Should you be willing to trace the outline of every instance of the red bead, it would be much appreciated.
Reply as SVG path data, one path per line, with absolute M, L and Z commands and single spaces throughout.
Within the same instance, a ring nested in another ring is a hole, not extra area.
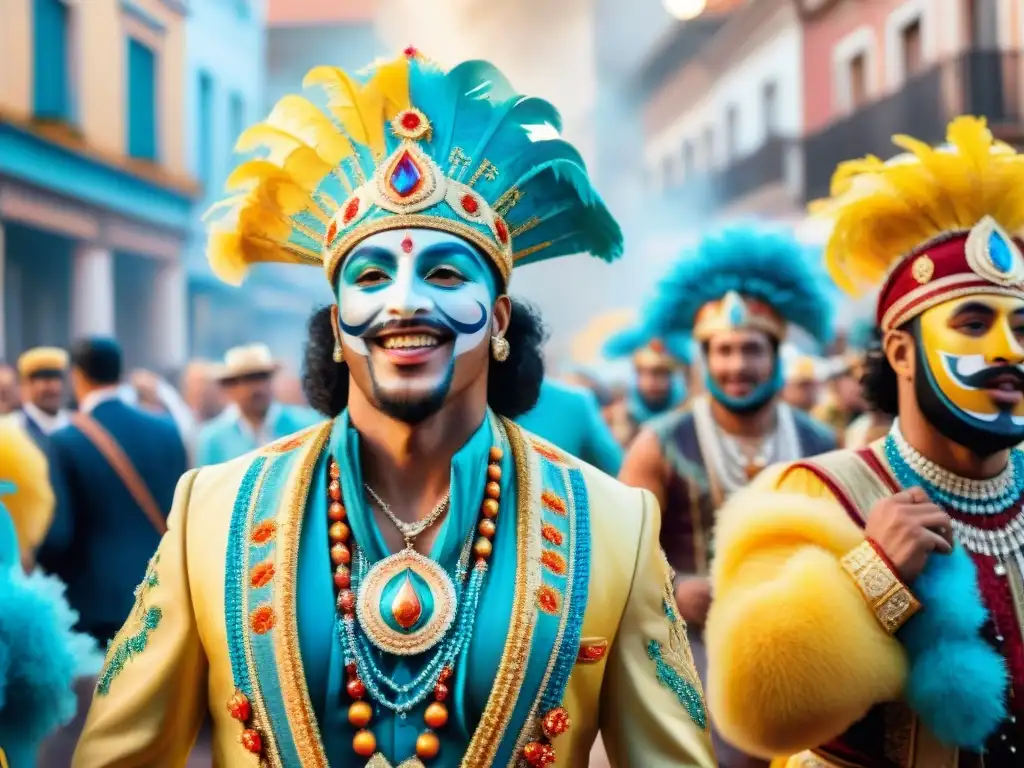
M 330 482 L 328 489 L 329 497 L 334 501 L 341 501 L 341 490 L 340 481 L 334 480 Z
M 355 609 L 356 599 L 353 591 L 349 589 L 345 589 L 338 593 L 337 604 L 339 609 L 346 615 L 351 615 Z
M 253 729 L 246 729 L 241 733 L 240 740 L 243 746 L 246 750 L 254 754 L 259 754 L 262 750 L 262 739 L 259 733 Z
M 418 115 L 413 112 L 409 111 L 404 113 L 401 119 L 401 124 L 406 130 L 411 131 L 415 130 L 421 125 L 421 121 Z
M 440 702 L 444 702 L 447 698 L 449 694 L 449 688 L 444 684 L 439 682 L 435 686 L 433 694 L 435 699 Z
M 561 706 L 551 710 L 544 715 L 541 721 L 542 731 L 547 738 L 552 740 L 558 736 L 567 732 L 571 727 L 571 720 L 568 711 Z
M 334 583 L 336 588 L 340 590 L 348 589 L 351 585 L 351 576 L 349 568 L 343 565 L 338 565 L 334 573 Z
M 471 194 L 465 194 L 461 200 L 461 205 L 466 212 L 470 214 L 475 214 L 478 210 L 479 206 L 477 201 Z
M 355 677 L 357 673 L 357 665 L 354 663 L 350 663 L 345 666 L 346 671 L 350 677 Z
M 352 221 L 359 212 L 360 203 L 358 198 L 352 198 L 346 205 L 343 216 L 343 222 L 346 224 Z
M 523 755 L 528 764 L 536 768 L 542 768 L 555 762 L 555 754 L 554 750 L 550 745 L 540 742 L 530 742 L 523 748 Z
M 227 702 L 227 708 L 232 718 L 244 723 L 248 720 L 251 714 L 251 705 L 246 695 L 238 690 Z
M 338 543 L 332 546 L 330 551 L 332 562 L 336 565 L 348 565 L 351 560 L 351 552 L 344 544 Z
M 404 49 L 403 54 L 408 58 L 414 58 L 418 54 L 418 50 L 413 46 L 410 45 Z
M 439 682 L 446 683 L 453 675 L 453 670 L 450 666 L 446 666 L 440 671 L 438 678 Z
M 333 522 L 341 521 L 346 517 L 347 513 L 344 506 L 339 502 L 332 502 L 329 508 L 328 515 L 329 520 Z
M 347 683 L 346 689 L 350 697 L 357 700 L 363 698 L 366 692 L 365 686 L 362 681 L 357 678 L 354 678 Z
M 504 244 L 508 244 L 509 235 L 507 227 L 502 218 L 495 218 L 495 227 L 499 240 Z

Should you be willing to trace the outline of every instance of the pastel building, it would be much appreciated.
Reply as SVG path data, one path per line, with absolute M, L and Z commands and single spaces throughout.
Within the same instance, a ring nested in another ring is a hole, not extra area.
M 186 278 L 182 263 L 194 199 L 200 191 L 189 166 L 185 126 L 186 4 L 180 0 L 0 0 L 0 271 L 1 300 L 0 356 L 13 357 L 25 348 L 40 344 L 66 345 L 73 337 L 89 333 L 117 334 L 131 364 L 171 370 L 186 357 Z

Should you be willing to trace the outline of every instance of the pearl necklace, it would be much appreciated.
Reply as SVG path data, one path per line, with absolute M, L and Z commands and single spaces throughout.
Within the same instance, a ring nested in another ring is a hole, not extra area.
M 925 489 L 930 498 L 954 510 L 973 515 L 995 514 L 1003 511 L 1016 504 L 1024 492 L 1024 453 L 1016 449 L 1012 450 L 1007 465 L 996 477 L 982 480 L 963 478 L 939 466 L 922 455 L 908 443 L 902 433 L 897 419 L 890 430 L 885 442 L 886 457 L 901 483 L 906 487 L 919 485 Z

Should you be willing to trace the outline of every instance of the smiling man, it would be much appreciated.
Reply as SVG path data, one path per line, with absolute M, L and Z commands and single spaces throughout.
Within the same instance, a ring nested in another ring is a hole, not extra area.
M 709 696 L 716 723 L 728 737 L 756 754 L 778 757 L 783 766 L 1019 767 L 1024 749 L 1024 651 L 1021 607 L 1024 603 L 1024 455 L 1015 447 L 1024 440 L 1024 259 L 1018 234 L 1024 226 L 1024 157 L 994 140 L 983 120 L 963 116 L 949 124 L 947 145 L 934 149 L 903 135 L 894 141 L 909 152 L 884 163 L 873 157 L 845 164 L 835 173 L 834 196 L 817 206 L 835 224 L 825 254 L 837 284 L 854 293 L 882 282 L 876 311 L 883 344 L 866 356 L 865 394 L 872 408 L 896 418 L 888 435 L 861 449 L 842 451 L 778 468 L 721 511 L 713 583 L 715 601 L 708 620 Z
M 832 310 L 820 275 L 815 273 L 798 243 L 784 234 L 736 227 L 709 236 L 687 252 L 659 284 L 646 316 L 650 335 L 689 332 L 700 347 L 707 393 L 695 397 L 686 410 L 663 416 L 642 430 L 628 453 L 619 477 L 623 482 L 652 491 L 665 512 L 660 541 L 675 572 L 675 595 L 682 617 L 695 629 L 692 639 L 699 669 L 704 666 L 701 634 L 711 597 L 708 574 L 713 552 L 711 534 L 717 511 L 727 498 L 771 464 L 829 451 L 836 446 L 826 429 L 780 400 L 783 378 L 780 345 L 791 322 L 823 342 L 831 332 Z M 718 758 L 724 768 L 759 764 L 722 743 L 716 743 Z
M 492 65 L 474 60 L 445 72 L 411 49 L 354 77 L 332 67 L 317 68 L 306 79 L 327 89 L 326 113 L 297 95 L 282 98 L 266 121 L 242 134 L 240 149 L 266 152 L 238 166 L 229 183 L 236 191 L 211 235 L 211 258 L 218 273 L 240 277 L 249 262 L 283 259 L 322 266 L 336 299 L 311 318 L 305 380 L 309 402 L 332 419 L 240 458 L 187 475 L 131 617 L 111 648 L 74 764 L 79 768 L 181 766 L 207 710 L 213 713 L 214 752 L 222 766 L 433 766 L 581 765 L 600 729 L 614 766 L 714 766 L 703 703 L 683 624 L 672 605 L 669 569 L 658 549 L 659 514 L 652 496 L 625 486 L 516 426 L 511 420 L 534 406 L 543 375 L 540 319 L 506 294 L 514 266 L 584 251 L 611 260 L 623 249 L 620 229 L 594 190 L 578 152 L 559 137 L 558 112 L 544 100 L 521 97 Z

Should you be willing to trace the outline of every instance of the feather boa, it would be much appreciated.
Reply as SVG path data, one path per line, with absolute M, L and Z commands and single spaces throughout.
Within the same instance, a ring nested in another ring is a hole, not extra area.
M 961 545 L 957 544 L 949 556 L 933 556 L 912 587 L 924 608 L 899 630 L 898 637 L 908 655 L 909 669 L 905 692 L 907 702 L 937 739 L 949 745 L 979 751 L 1006 717 L 1005 698 L 1009 676 L 1004 660 L 979 634 L 988 617 L 978 585 L 974 563 Z

